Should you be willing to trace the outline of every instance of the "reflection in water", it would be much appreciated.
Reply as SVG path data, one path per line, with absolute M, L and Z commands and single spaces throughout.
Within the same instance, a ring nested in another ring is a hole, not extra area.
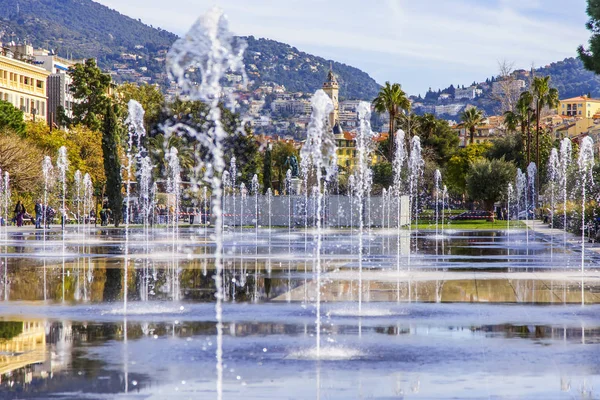
M 524 232 L 512 231 L 509 242 L 503 232 L 455 232 L 447 228 L 442 237 L 419 232 L 419 253 L 410 256 L 411 272 L 407 271 L 410 249 L 416 237 L 391 229 L 366 233 L 362 292 L 363 310 L 358 314 L 355 303 L 359 296 L 357 280 L 356 235 L 344 230 L 328 230 L 323 242 L 324 282 L 321 293 L 326 313 L 323 323 L 323 348 L 339 360 L 299 360 L 290 354 L 309 354 L 314 345 L 314 309 L 310 304 L 317 294 L 311 273 L 315 246 L 312 233 L 273 229 L 267 232 L 237 228 L 226 234 L 223 277 L 229 302 L 224 309 L 224 349 L 226 398 L 316 398 L 315 387 L 322 398 L 346 399 L 351 392 L 374 398 L 414 397 L 433 398 L 453 393 L 459 398 L 502 397 L 543 398 L 597 396 L 593 389 L 600 384 L 596 348 L 600 343 L 600 327 L 597 323 L 600 275 L 591 267 L 582 288 L 576 269 L 579 253 L 554 247 L 539 236 L 527 242 Z M 2 292 L 0 332 L 0 398 L 48 397 L 52 393 L 116 394 L 125 392 L 171 398 L 177 392 L 193 398 L 199 393 L 214 393 L 214 352 L 216 327 L 212 309 L 215 290 L 213 248 L 208 229 L 181 229 L 175 255 L 172 236 L 160 230 L 132 230 L 129 244 L 128 315 L 123 317 L 123 235 L 118 229 L 93 230 L 84 238 L 68 229 L 64 236 L 64 258 L 61 233 L 9 232 L 2 244 Z M 580 303 L 583 294 L 586 307 L 571 307 L 569 303 Z M 589 266 L 597 262 L 590 254 Z

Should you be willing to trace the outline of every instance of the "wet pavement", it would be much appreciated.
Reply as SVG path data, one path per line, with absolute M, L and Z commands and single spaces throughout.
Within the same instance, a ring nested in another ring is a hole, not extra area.
M 225 236 L 224 398 L 330 399 L 533 398 L 597 398 L 600 381 L 600 274 L 596 252 L 585 253 L 584 276 L 581 272 L 581 254 L 576 242 L 564 244 L 560 237 L 522 230 L 475 232 L 445 230 L 441 233 L 374 230 L 364 236 L 363 259 L 358 259 L 357 231 L 326 230 L 323 246 L 323 279 L 321 287 L 323 316 L 321 359 L 315 360 L 315 329 L 314 232 L 243 228 L 229 228 Z M 70 228 L 64 236 L 56 229 L 44 237 L 40 232 L 10 230 L 0 243 L 0 398 L 215 398 L 215 363 L 216 329 L 211 230 L 184 228 L 175 242 L 167 230 L 133 230 L 130 243 L 124 243 L 123 230 Z M 123 314 L 124 273 L 127 266 L 128 314 Z

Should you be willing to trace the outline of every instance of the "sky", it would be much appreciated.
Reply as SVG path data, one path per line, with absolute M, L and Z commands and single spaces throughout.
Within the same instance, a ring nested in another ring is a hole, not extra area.
M 514 63 L 515 68 L 538 67 L 576 55 L 577 46 L 588 42 L 589 32 L 585 29 L 587 0 L 319 0 L 168 0 L 96 0 L 100 3 L 147 24 L 183 35 L 199 15 L 215 5 L 223 9 L 230 21 L 230 28 L 235 34 L 267 38 L 290 44 L 302 51 L 347 64 L 365 71 L 379 83 L 387 81 L 400 83 L 408 94 L 424 94 L 431 86 L 434 90 L 451 85 L 466 85 L 498 74 L 500 61 Z

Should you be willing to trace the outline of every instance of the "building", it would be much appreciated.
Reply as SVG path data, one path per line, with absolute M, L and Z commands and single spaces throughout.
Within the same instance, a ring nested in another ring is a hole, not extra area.
M 14 46 L 15 48 L 10 48 L 2 47 L 0 51 L 0 99 L 9 102 L 24 113 L 24 120 L 38 120 L 46 121 L 47 109 L 47 79 L 50 73 L 38 65 L 33 64 L 33 59 L 28 57 L 27 53 L 30 47 Z
M 474 143 L 479 144 L 493 141 L 504 134 L 503 128 L 502 130 L 504 118 L 501 116 L 490 116 L 484 120 L 481 124 L 476 127 L 474 135 Z M 470 144 L 470 131 L 461 124 L 456 125 L 452 128 L 457 134 L 459 138 L 459 146 L 464 147 Z
M 327 80 L 323 84 L 322 90 L 332 99 L 334 109 L 333 110 L 329 117 L 329 126 L 334 129 L 334 134 L 335 132 L 336 125 L 339 125 L 339 85 L 335 76 L 331 68 L 327 76 Z M 343 132 L 337 132 L 337 134 L 341 134 Z
M 511 81 L 502 80 L 496 81 L 492 83 L 492 93 L 495 95 L 503 95 L 507 93 L 515 93 L 513 92 L 519 93 L 526 89 L 526 82 L 520 79 L 516 79 Z
M 482 95 L 483 91 L 475 86 L 471 86 L 463 89 L 456 89 L 455 92 L 455 98 L 456 100 L 463 99 L 469 99 L 471 100 L 477 98 L 477 97 Z
M 600 99 L 593 99 L 586 96 L 580 96 L 559 101 L 558 111 L 559 115 L 565 116 L 587 118 L 593 118 L 596 113 L 600 112 Z

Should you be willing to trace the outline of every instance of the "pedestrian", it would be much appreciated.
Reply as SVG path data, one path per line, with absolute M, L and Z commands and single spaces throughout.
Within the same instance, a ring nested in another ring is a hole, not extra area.
M 35 229 L 40 229 L 42 228 L 41 223 L 42 225 L 43 213 L 43 207 L 41 199 L 36 200 L 35 209 Z
M 24 206 L 20 200 L 19 200 L 16 205 L 14 212 L 17 226 L 19 227 L 23 226 L 23 218 L 26 212 L 26 210 Z

